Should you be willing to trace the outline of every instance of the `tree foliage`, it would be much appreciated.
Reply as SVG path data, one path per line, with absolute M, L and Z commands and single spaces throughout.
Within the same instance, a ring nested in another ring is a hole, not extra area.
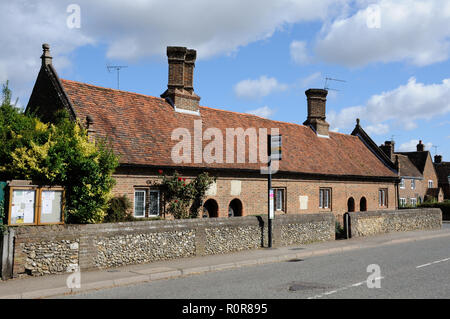
M 215 180 L 215 178 L 210 176 L 207 172 L 201 173 L 188 183 L 185 178 L 182 178 L 176 171 L 170 176 L 165 175 L 160 169 L 160 173 L 162 176 L 162 181 L 160 185 L 162 191 L 165 199 L 168 205 L 167 207 L 168 213 L 172 214 L 176 219 L 189 218 L 196 218 L 203 199 L 207 190 Z
M 65 187 L 66 203 L 66 221 L 73 223 L 97 223 L 103 220 L 114 181 L 112 174 L 118 164 L 118 160 L 104 140 L 89 141 L 86 131 L 78 123 L 71 121 L 66 111 L 60 111 L 56 114 L 54 123 L 43 123 L 37 118 L 23 114 L 18 108 L 11 104 L 11 94 L 6 83 L 2 91 L 2 103 L 0 107 L 0 179 L 6 180 L 13 179 L 29 179 L 42 185 L 60 185 Z

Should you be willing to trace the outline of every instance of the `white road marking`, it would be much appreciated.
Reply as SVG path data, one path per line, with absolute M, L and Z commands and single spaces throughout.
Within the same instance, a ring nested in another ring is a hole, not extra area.
M 367 280 L 363 281 L 356 283 L 340 288 L 320 294 L 307 298 L 308 299 L 314 299 L 321 298 L 325 296 L 329 295 L 345 290 L 353 287 L 357 287 L 367 283 Z M 377 280 L 383 279 L 385 278 L 381 276 L 374 279 Z
M 443 259 L 431 262 L 417 266 L 416 265 L 416 269 L 428 266 L 439 263 L 444 262 L 450 260 L 450 258 L 446 258 L 444 259 Z

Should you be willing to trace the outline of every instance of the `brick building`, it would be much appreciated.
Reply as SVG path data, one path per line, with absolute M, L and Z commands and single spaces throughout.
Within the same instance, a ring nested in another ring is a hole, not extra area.
M 288 214 L 330 212 L 340 215 L 347 211 L 393 209 L 397 207 L 397 190 L 398 177 L 394 164 L 366 145 L 376 145 L 364 131 L 358 122 L 352 134 L 330 133 L 325 116 L 327 90 L 312 89 L 306 90 L 308 115 L 303 125 L 269 120 L 257 116 L 199 106 L 200 97 L 194 92 L 193 81 L 196 51 L 180 47 L 167 47 L 169 69 L 168 88 L 160 97 L 156 97 L 106 88 L 59 78 L 53 66 L 48 45 L 43 44 L 42 65 L 26 110 L 34 112 L 46 121 L 51 121 L 55 110 L 66 109 L 72 118 L 77 120 L 88 129 L 89 134 L 109 139 L 116 154 L 120 156 L 120 165 L 114 175 L 117 182 L 114 190 L 115 194 L 125 194 L 134 202 L 134 216 L 153 216 L 163 214 L 164 209 L 157 183 L 160 179 L 158 169 L 167 172 L 176 170 L 188 179 L 205 170 L 217 177 L 217 181 L 208 191 L 204 204 L 205 214 L 211 217 L 224 217 L 267 213 L 267 175 L 260 173 L 267 160 L 267 134 L 276 130 L 283 136 L 283 158 L 279 163 L 278 172 L 273 175 L 272 185 L 275 190 L 275 208 L 277 214 Z
M 434 160 L 434 165 L 438 178 L 438 187 L 442 188 L 443 192 L 444 199 L 449 200 L 450 200 L 450 162 L 443 162 L 442 160 L 442 156 L 440 155 L 435 155 Z
M 432 161 L 431 155 L 429 151 L 425 151 L 424 146 L 420 140 L 416 147 L 417 151 L 413 152 L 395 152 L 395 143 L 392 141 L 386 141 L 380 148 L 391 160 L 398 168 L 398 172 L 401 179 L 398 188 L 399 206 L 415 206 L 426 200 L 433 198 L 439 201 L 443 201 L 443 194 L 442 190 L 438 184 L 438 176 Z

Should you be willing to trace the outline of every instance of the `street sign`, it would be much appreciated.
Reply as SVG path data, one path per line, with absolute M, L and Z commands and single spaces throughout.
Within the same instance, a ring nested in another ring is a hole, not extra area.
M 274 190 L 272 189 L 270 189 L 269 194 L 269 217 L 270 219 L 274 219 Z
M 282 136 L 280 135 L 269 135 L 270 140 L 269 141 L 270 145 L 269 146 L 269 155 L 271 160 L 281 160 L 282 158 L 282 153 L 281 149 L 282 145 Z

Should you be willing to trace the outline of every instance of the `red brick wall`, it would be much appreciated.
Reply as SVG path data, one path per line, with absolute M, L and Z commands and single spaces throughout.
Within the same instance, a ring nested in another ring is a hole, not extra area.
M 278 178 L 274 175 L 272 181 L 272 188 L 285 188 L 285 205 L 287 214 L 327 212 L 333 212 L 338 218 L 347 211 L 347 202 L 350 197 L 354 198 L 356 211 L 360 211 L 360 199 L 364 196 L 367 201 L 367 211 L 385 209 L 392 210 L 397 208 L 396 188 L 394 183 L 379 182 L 333 181 L 303 180 L 288 178 Z M 205 201 L 211 198 L 218 203 L 219 217 L 228 217 L 228 206 L 233 199 L 237 198 L 243 203 L 243 216 L 259 214 L 267 214 L 267 176 L 257 178 L 253 176 L 240 177 L 236 176 L 217 176 L 217 194 L 206 196 Z M 150 187 L 161 180 L 157 174 L 148 171 L 148 175 L 131 170 L 114 175 L 117 183 L 114 189 L 115 194 L 126 194 L 134 202 L 134 188 Z M 319 209 L 319 191 L 321 187 L 331 188 L 331 209 Z M 381 187 L 388 190 L 387 207 L 379 207 L 378 191 Z M 233 181 L 241 181 L 241 191 L 239 195 L 231 195 L 231 185 Z M 308 196 L 308 202 L 307 209 L 300 210 L 300 203 L 299 196 Z M 193 176 L 185 175 L 188 180 Z

